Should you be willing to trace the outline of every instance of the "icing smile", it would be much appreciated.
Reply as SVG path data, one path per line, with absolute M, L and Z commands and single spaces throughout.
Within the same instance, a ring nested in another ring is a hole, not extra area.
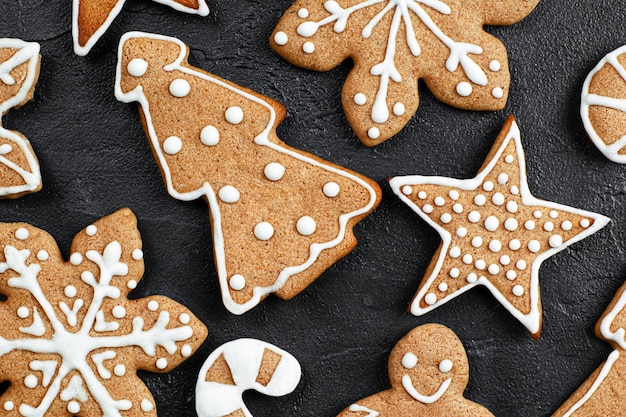
M 451 384 L 452 378 L 446 379 L 432 395 L 424 395 L 417 391 L 413 385 L 410 376 L 406 373 L 402 378 L 402 385 L 409 395 L 418 401 L 429 404 L 435 402 L 441 398 L 447 390 Z

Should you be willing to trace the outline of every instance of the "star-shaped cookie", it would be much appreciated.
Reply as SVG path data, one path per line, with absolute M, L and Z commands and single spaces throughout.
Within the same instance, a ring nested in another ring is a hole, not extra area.
M 392 178 L 389 183 L 397 195 L 440 233 L 443 241 L 428 268 L 410 308 L 411 314 L 422 315 L 440 306 L 460 294 L 478 285 L 483 285 L 538 339 L 541 329 L 541 302 L 539 293 L 538 270 L 543 261 L 573 243 L 593 234 L 608 223 L 610 219 L 601 215 L 538 199 L 531 195 L 527 182 L 524 155 L 520 138 L 520 132 L 514 117 L 509 117 L 476 178 L 463 180 L 441 177 L 409 176 Z

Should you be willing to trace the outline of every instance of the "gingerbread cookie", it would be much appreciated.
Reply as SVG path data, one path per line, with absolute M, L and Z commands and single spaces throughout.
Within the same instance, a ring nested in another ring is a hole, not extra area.
M 39 51 L 40 47 L 38 43 L 25 42 L 20 39 L 0 39 L 0 198 L 15 198 L 27 193 L 35 192 L 41 190 L 41 176 L 39 164 L 28 139 L 18 132 L 8 130 L 2 127 L 2 115 L 6 114 L 10 109 L 20 107 L 31 99 L 39 75 L 40 59 Z
M 115 96 L 123 102 L 140 102 L 143 123 L 155 157 L 159 164 L 170 195 L 181 200 L 191 200 L 203 197 L 208 201 L 212 223 L 214 251 L 224 304 L 233 313 L 242 314 L 255 306 L 271 292 L 284 299 L 292 298 L 306 287 L 334 262 L 351 251 L 357 242 L 352 232 L 353 226 L 377 206 L 382 193 L 375 182 L 360 175 L 288 146 L 278 139 L 275 129 L 285 116 L 285 109 L 276 102 L 189 65 L 186 61 L 189 50 L 185 44 L 174 38 L 135 32 L 124 35 L 120 44 Z
M 626 416 L 626 410 L 624 406 L 626 399 L 626 388 L 624 384 L 626 371 L 626 285 L 622 285 L 618 292 L 596 326 L 596 333 L 598 337 L 610 343 L 614 349 L 607 359 L 557 411 L 552 417 L 570 417 L 609 416 L 613 417 Z
M 270 44 L 274 50 L 291 63 L 311 70 L 328 71 L 350 57 L 354 62 L 354 66 L 343 88 L 342 101 L 347 118 L 359 139 L 367 146 L 377 145 L 399 132 L 408 122 L 418 108 L 418 80 L 423 79 L 438 100 L 459 108 L 474 110 L 500 110 L 505 106 L 508 94 L 510 78 L 506 48 L 498 39 L 483 30 L 484 25 L 511 25 L 528 15 L 537 6 L 538 0 L 505 0 L 473 2 L 469 4 L 461 0 L 298 0 L 284 14 L 270 38 Z
M 444 304 L 460 294 L 478 285 L 485 285 L 501 303 L 538 339 L 541 330 L 542 316 L 538 273 L 541 263 L 547 258 L 604 227 L 611 220 L 601 215 L 538 199 L 532 196 L 528 187 L 524 156 L 517 122 L 510 116 L 497 138 L 479 173 L 475 178 L 463 180 L 441 177 L 410 176 L 393 178 L 390 183 L 395 193 L 427 222 L 439 232 L 442 242 L 427 270 L 410 309 L 414 315 L 422 315 Z
M 626 112 L 626 46 L 623 46 L 605 56 L 589 74 L 584 83 L 581 98 L 581 115 L 585 129 L 593 142 L 608 159 L 620 163 L 626 163 Z
M 142 244 L 133 213 L 128 209 L 123 209 L 92 224 L 78 234 L 72 243 L 70 262 L 65 262 L 53 238 L 44 231 L 24 223 L 0 223 L 0 291 L 8 297 L 0 306 L 3 319 L 0 329 L 0 380 L 9 380 L 11 384 L 0 400 L 0 408 L 5 416 L 157 416 L 153 396 L 135 373 L 140 369 L 155 372 L 169 372 L 193 353 L 207 336 L 207 329 L 187 308 L 163 296 L 154 296 L 132 300 L 127 298 L 129 292 L 136 287 L 144 272 Z
M 301 378 L 301 368 L 299 362 L 289 353 L 269 343 L 254 339 L 238 339 L 222 345 L 211 354 L 202 367 L 200 371 L 196 387 L 196 409 L 199 417 L 233 417 L 238 416 L 253 417 L 245 405 L 242 396 L 245 390 L 254 390 L 263 394 L 276 397 L 289 394 L 295 390 Z
M 418 416 L 460 416 L 493 417 L 492 413 L 482 406 L 463 397 L 463 393 L 469 381 L 469 362 L 464 348 L 458 337 L 447 327 L 437 324 L 425 324 L 412 330 L 397 343 L 390 354 L 388 366 L 391 389 L 379 393 L 358 401 L 340 413 L 337 417 L 395 417 Z
M 73 0 L 72 31 L 74 46 L 74 50 L 77 55 L 83 56 L 87 55 L 96 42 L 101 38 L 121 11 L 126 0 Z M 209 8 L 205 0 L 152 0 L 158 3 L 163 4 L 182 12 L 204 16 L 209 15 Z

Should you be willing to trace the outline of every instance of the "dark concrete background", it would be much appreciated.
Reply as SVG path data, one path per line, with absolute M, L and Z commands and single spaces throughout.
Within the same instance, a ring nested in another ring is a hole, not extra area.
M 334 416 L 354 401 L 387 388 L 387 359 L 392 346 L 411 328 L 430 321 L 449 325 L 462 339 L 469 356 L 472 374 L 465 396 L 488 407 L 496 416 L 521 417 L 549 416 L 609 354 L 609 346 L 595 337 L 592 327 L 626 277 L 625 167 L 606 160 L 587 138 L 578 114 L 580 91 L 584 78 L 602 56 L 626 42 L 625 1 L 605 0 L 543 1 L 530 16 L 515 26 L 488 29 L 508 46 L 512 75 L 511 96 L 505 110 L 488 114 L 457 110 L 440 103 L 424 88 L 418 113 L 400 134 L 372 150 L 362 146 L 350 129 L 341 109 L 340 90 L 351 64 L 347 63 L 325 74 L 290 66 L 269 48 L 267 40 L 277 20 L 293 1 L 210 0 L 211 16 L 204 18 L 183 14 L 147 0 L 131 0 L 87 58 L 72 54 L 70 0 L 0 0 L 0 37 L 17 37 L 42 44 L 42 70 L 33 101 L 4 117 L 4 126 L 24 133 L 31 141 L 43 168 L 44 190 L 13 201 L 0 201 L 0 221 L 25 221 L 51 232 L 67 257 L 73 235 L 95 220 L 127 205 L 137 214 L 144 242 L 146 267 L 145 279 L 131 295 L 165 294 L 185 304 L 205 322 L 211 334 L 197 355 L 169 374 L 141 374 L 155 396 L 160 416 L 195 416 L 194 388 L 199 368 L 210 352 L 226 341 L 242 337 L 257 337 L 286 349 L 300 360 L 304 373 L 301 384 L 291 396 L 270 399 L 253 393 L 245 396 L 254 416 Z M 354 252 L 333 266 L 297 298 L 287 302 L 271 297 L 244 316 L 233 316 L 222 306 L 214 264 L 207 207 L 203 201 L 186 203 L 169 198 L 140 124 L 136 106 L 117 102 L 112 94 L 118 37 L 131 29 L 177 36 L 191 46 L 190 63 L 284 103 L 289 114 L 277 132 L 286 143 L 362 173 L 378 181 L 385 193 L 381 206 L 354 230 L 360 242 Z M 605 214 L 614 220 L 607 228 L 545 261 L 540 272 L 545 328 L 538 342 L 484 289 L 477 288 L 423 317 L 413 317 L 405 311 L 439 242 L 439 236 L 393 195 L 385 181 L 390 175 L 431 174 L 464 178 L 474 176 L 508 114 L 515 114 L 521 125 L 531 191 L 537 197 Z

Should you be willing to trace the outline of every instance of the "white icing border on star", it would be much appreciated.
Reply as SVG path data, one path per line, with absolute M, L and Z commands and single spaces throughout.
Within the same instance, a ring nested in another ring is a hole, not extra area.
M 570 245 L 594 233 L 606 225 L 611 219 L 602 215 L 535 198 L 530 192 L 527 181 L 525 159 L 520 136 L 520 131 L 517 123 L 513 121 L 508 132 L 500 147 L 490 162 L 475 178 L 462 180 L 445 177 L 430 176 L 409 176 L 395 177 L 390 180 L 390 185 L 394 193 L 439 233 L 442 239 L 442 245 L 437 263 L 431 274 L 416 295 L 411 306 L 411 314 L 418 316 L 425 314 L 442 305 L 461 294 L 478 285 L 482 285 L 488 288 L 500 303 L 533 334 L 537 334 L 541 327 L 541 319 L 538 272 L 541 264 L 544 260 L 561 251 Z M 427 294 L 440 272 L 449 249 L 452 238 L 451 234 L 434 221 L 406 196 L 402 192 L 402 187 L 407 185 L 426 184 L 432 184 L 453 187 L 468 191 L 476 190 L 491 172 L 501 157 L 504 151 L 511 140 L 515 141 L 517 156 L 520 172 L 520 191 L 522 203 L 527 206 L 538 205 L 594 219 L 593 225 L 579 234 L 566 241 L 560 246 L 547 250 L 536 257 L 531 266 L 530 295 L 531 310 L 528 314 L 524 314 L 515 308 L 499 290 L 484 276 L 479 277 L 476 282 L 467 284 L 456 291 L 438 300 L 433 304 L 423 308 L 419 305 Z
M 266 294 L 275 292 L 282 288 L 289 278 L 305 270 L 313 264 L 323 250 L 335 247 L 342 242 L 345 236 L 347 224 L 350 219 L 370 211 L 377 201 L 376 191 L 365 181 L 356 176 L 275 144 L 269 140 L 269 135 L 273 128 L 276 120 L 276 113 L 273 107 L 262 99 L 206 74 L 181 65 L 187 54 L 188 46 L 178 39 L 161 35 L 138 32 L 129 32 L 122 36 L 118 52 L 118 61 L 116 74 L 115 91 L 116 98 L 120 101 L 127 103 L 138 101 L 142 106 L 150 139 L 164 174 L 168 193 L 174 198 L 185 201 L 195 200 L 203 196 L 207 198 L 213 221 L 213 241 L 218 274 L 224 304 L 230 312 L 240 315 L 256 306 Z M 301 265 L 287 267 L 281 271 L 273 285 L 254 288 L 252 298 L 243 304 L 237 304 L 230 295 L 226 267 L 221 215 L 215 192 L 209 183 L 205 183 L 203 188 L 181 194 L 174 189 L 170 171 L 160 146 L 152 121 L 149 104 L 140 85 L 126 94 L 121 91 L 122 66 L 121 68 L 123 46 L 126 41 L 134 38 L 148 38 L 176 43 L 180 48 L 180 55 L 174 63 L 166 65 L 163 69 L 167 71 L 177 70 L 209 82 L 214 83 L 264 107 L 270 112 L 271 116 L 267 126 L 254 140 L 256 144 L 269 147 L 273 150 L 354 181 L 366 189 L 370 195 L 369 203 L 360 209 L 339 216 L 340 230 L 336 238 L 328 242 L 311 244 L 309 258 Z

